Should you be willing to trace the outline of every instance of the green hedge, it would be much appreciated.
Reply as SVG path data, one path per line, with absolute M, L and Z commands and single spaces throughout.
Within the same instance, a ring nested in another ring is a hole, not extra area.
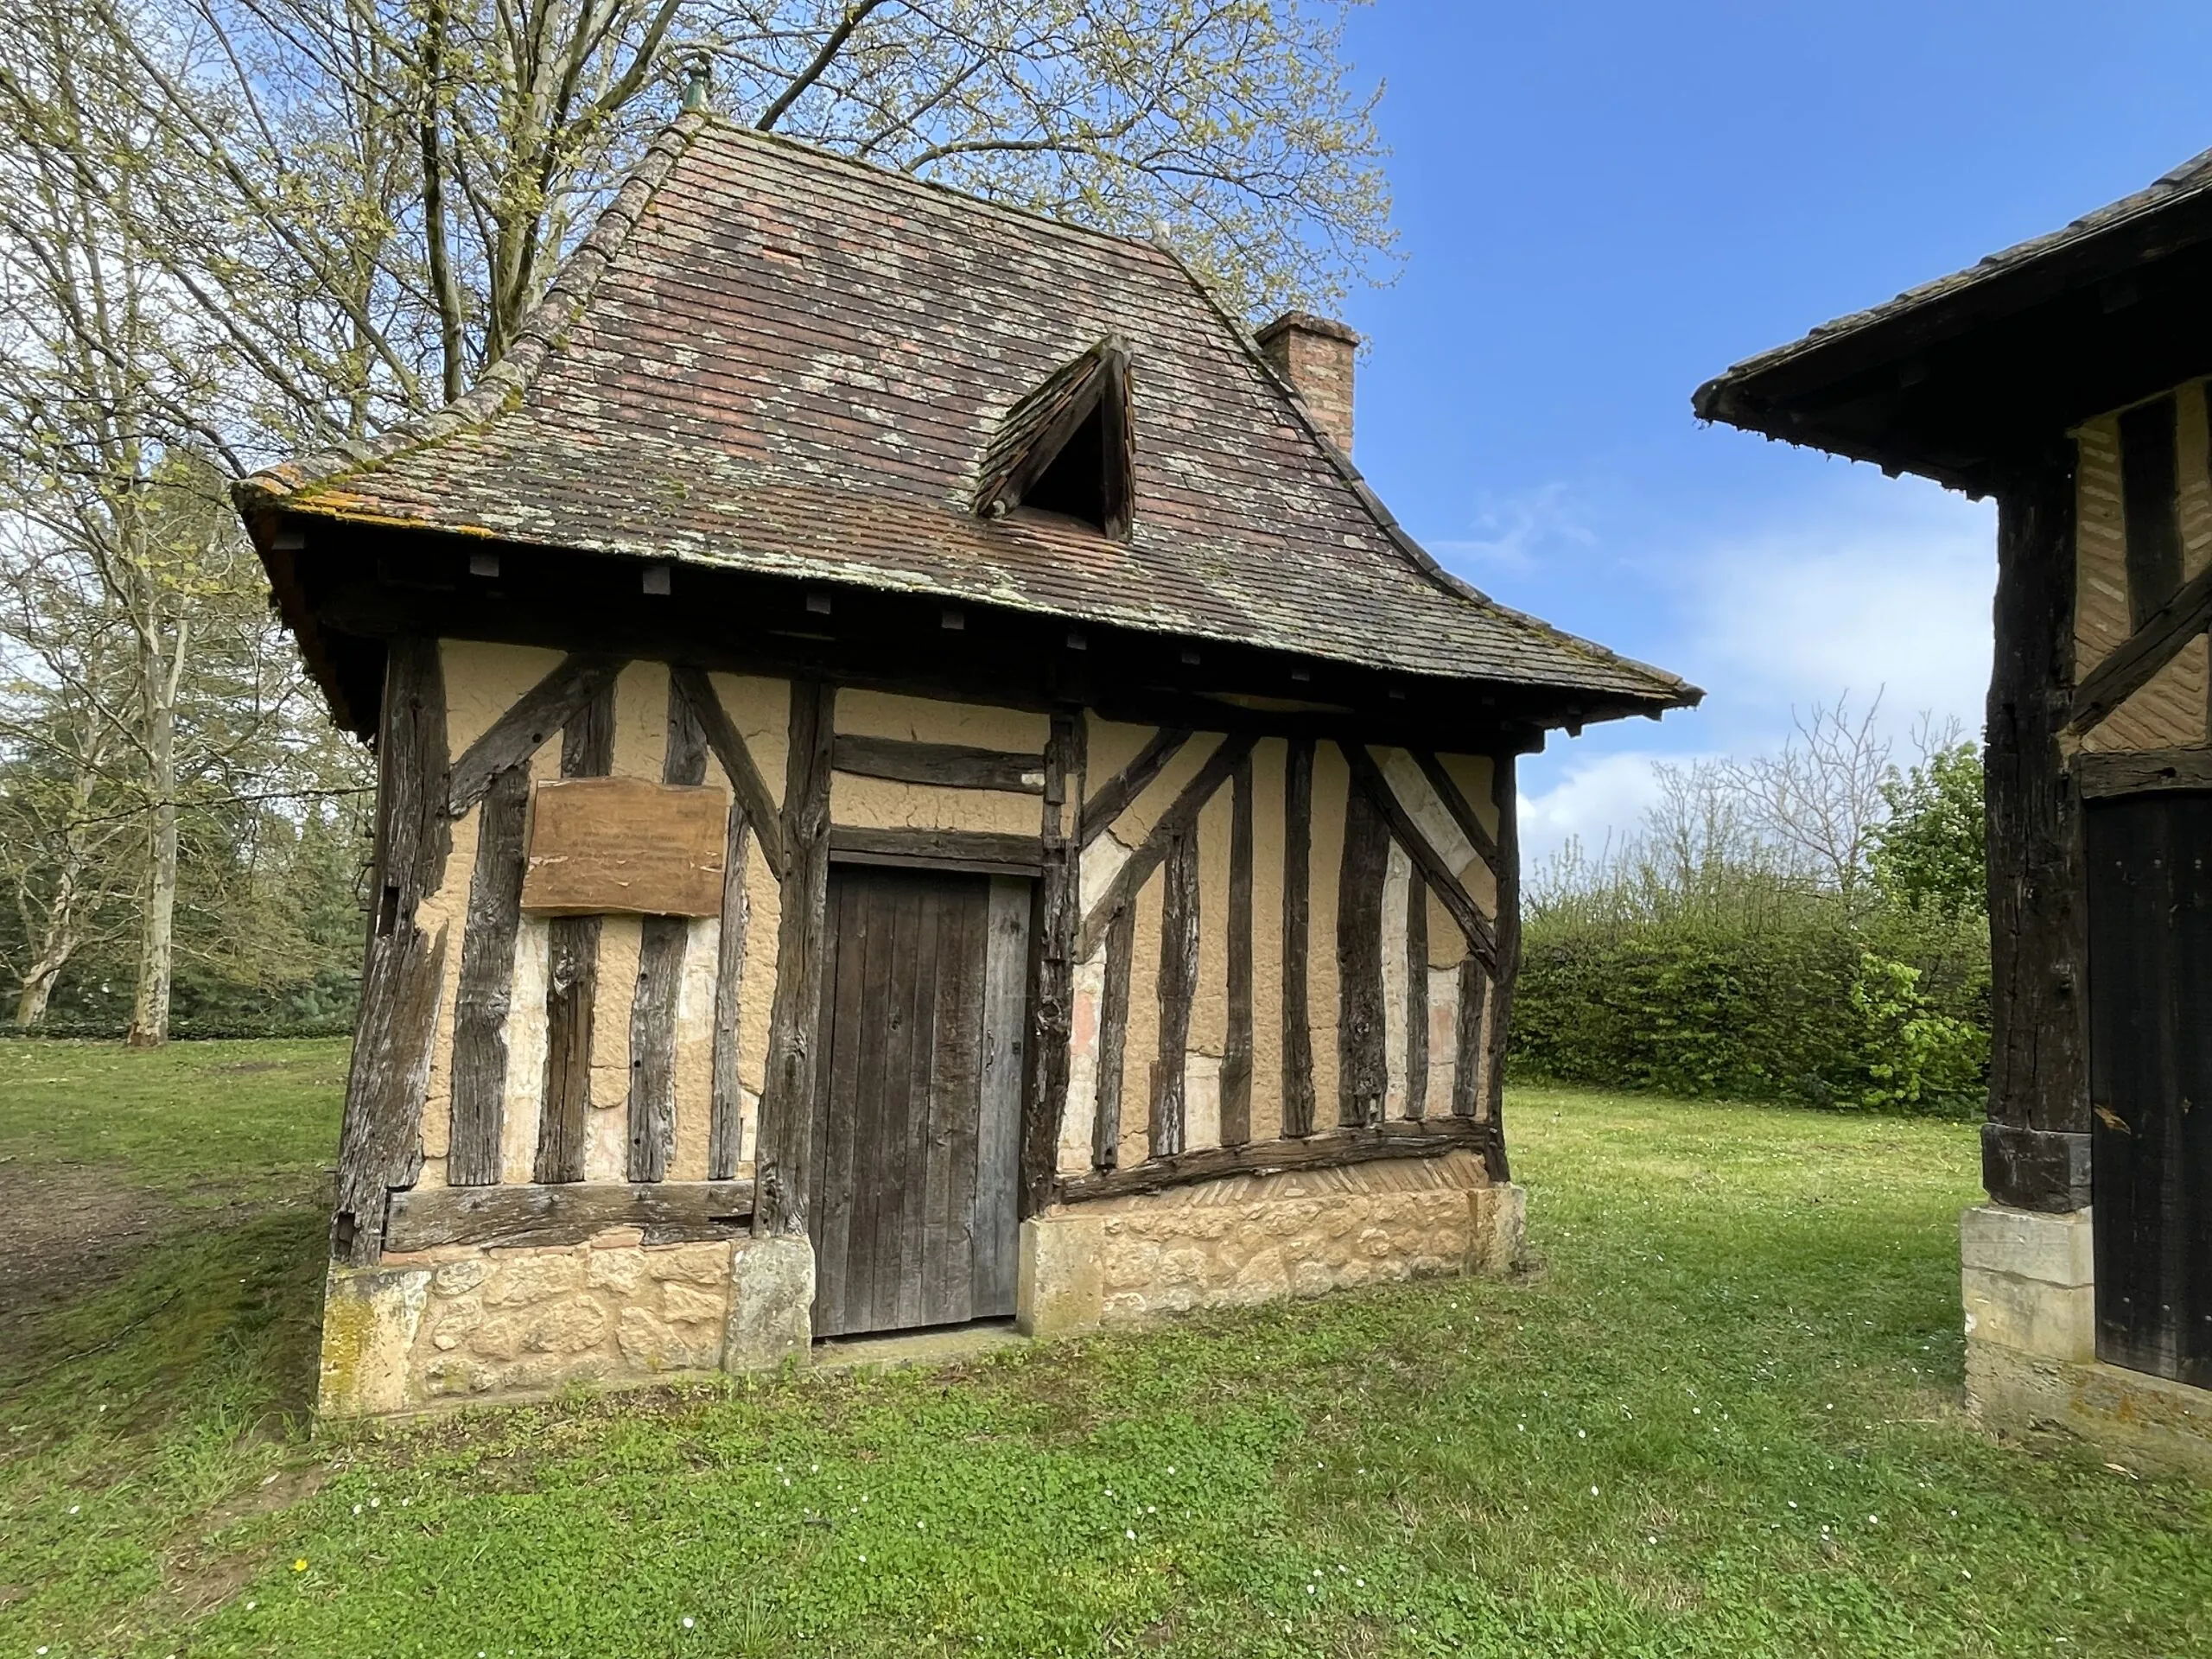
M 1959 949 L 1959 937 L 1885 937 L 1885 930 L 1817 920 L 1757 930 L 1680 921 L 1618 930 L 1580 926 L 1530 929 L 1516 995 L 1510 1062 L 1517 1077 L 1682 1094 L 1960 1116 L 1980 1113 L 1988 1059 L 1986 954 Z

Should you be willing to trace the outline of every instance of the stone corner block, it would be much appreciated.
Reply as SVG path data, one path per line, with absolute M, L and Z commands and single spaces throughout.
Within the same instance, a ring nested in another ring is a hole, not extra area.
M 733 1372 L 772 1370 L 792 1357 L 803 1358 L 811 1351 L 811 1306 L 815 1294 L 815 1257 L 811 1243 L 804 1236 L 766 1236 L 735 1240 L 730 1260 L 731 1288 L 722 1357 L 723 1369 Z
M 2094 1232 L 2090 1209 L 2050 1214 L 1986 1203 L 1966 1210 L 1961 1218 L 1961 1264 L 1967 1270 L 2006 1274 L 2053 1287 L 2074 1288 L 2094 1285 Z
M 1970 1344 L 1992 1344 L 2026 1355 L 2064 1362 L 2088 1362 L 2095 1353 L 2094 1288 L 2090 1285 L 2066 1287 L 1970 1267 L 1962 1269 L 1961 1287 L 1965 1332 Z
M 434 1269 L 429 1267 L 353 1268 L 334 1263 L 328 1270 L 323 1313 L 317 1406 L 318 1415 L 336 1420 L 399 1412 L 409 1408 L 412 1351 L 428 1303 Z
M 1020 1224 L 1015 1328 L 1024 1336 L 1048 1339 L 1093 1331 L 1101 1325 L 1104 1310 L 1104 1217 L 1061 1213 L 1031 1217 Z
M 1469 1190 L 1473 1224 L 1466 1268 L 1471 1274 L 1504 1278 L 1521 1268 L 1525 1262 L 1526 1189 L 1516 1183 L 1499 1182 Z

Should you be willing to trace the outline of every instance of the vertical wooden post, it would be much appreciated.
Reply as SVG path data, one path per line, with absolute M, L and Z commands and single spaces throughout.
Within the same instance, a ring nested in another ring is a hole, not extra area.
M 1233 772 L 1228 889 L 1225 918 L 1227 990 L 1227 1014 L 1220 1086 L 1219 1126 L 1222 1146 L 1243 1146 L 1250 1141 L 1250 1107 L 1253 1067 L 1254 880 L 1254 772 L 1249 753 L 1241 759 Z
M 590 1057 L 601 918 L 596 916 L 557 917 L 550 924 L 546 1015 L 547 1045 L 540 1127 L 532 1175 L 540 1185 L 576 1182 L 583 1179 L 590 1098 Z M 560 766 L 563 777 L 603 776 L 611 770 L 613 742 L 615 683 L 611 679 L 564 722 Z
M 1389 830 L 1368 791 L 1356 784 L 1347 796 L 1336 932 L 1339 989 L 1338 1027 L 1338 1124 L 1344 1127 L 1372 1126 L 1382 1121 L 1388 1083 L 1382 964 L 1382 913 L 1390 842 Z
M 677 1007 L 691 922 L 684 917 L 650 916 L 642 922 L 638 975 L 632 1004 L 626 1172 L 632 1183 L 655 1183 L 664 1179 L 674 1141 Z M 680 683 L 671 674 L 668 690 L 663 780 L 670 785 L 695 785 L 704 781 L 707 751 L 705 733 Z
M 1302 1137 L 1313 1134 L 1315 1099 L 1309 1007 L 1310 900 L 1310 855 L 1314 741 L 1309 737 L 1294 737 L 1289 741 L 1286 763 L 1281 968 L 1282 1002 L 1282 1134 L 1287 1137 Z
M 1511 1178 L 1504 1137 L 1502 1102 L 1512 996 L 1521 955 L 1520 878 L 1517 829 L 1517 795 L 1515 754 L 1503 751 L 1492 758 L 1491 787 L 1498 819 L 1497 880 L 1497 969 L 1487 1033 L 1487 1106 L 1491 1135 L 1484 1149 L 1491 1179 L 1504 1182 Z
M 1407 1117 L 1418 1119 L 1425 1116 L 1429 1073 L 1429 994 L 1428 893 L 1426 880 L 1418 867 L 1411 871 L 1408 882 L 1405 947 Z
M 454 1012 L 447 1183 L 455 1186 L 496 1185 L 501 1179 L 500 1153 L 508 1056 L 508 1027 L 525 857 L 524 838 L 530 783 L 526 761 L 495 773 L 480 803 L 476 855 L 468 899 Z
M 827 682 L 796 680 L 791 683 L 786 784 L 781 818 L 784 863 L 776 985 L 772 1007 L 765 1085 L 760 1109 L 753 1230 L 756 1236 L 807 1236 L 810 1192 L 817 1037 L 823 969 L 829 867 L 830 800 L 836 688 Z
M 1160 957 L 1157 979 L 1159 1010 L 1157 1056 L 1152 1076 L 1148 1119 L 1148 1158 L 1178 1155 L 1185 1149 L 1187 1126 L 1186 1083 L 1188 1034 L 1198 975 L 1201 917 L 1196 822 L 1191 823 L 1173 836 L 1164 863 Z
M 378 747 L 378 812 L 371 923 L 365 956 L 360 1007 L 342 1122 L 331 1241 L 334 1258 L 353 1265 L 372 1265 L 381 1255 L 388 1193 L 412 1184 L 422 1165 L 420 1125 L 442 974 L 446 935 L 429 936 L 416 923 L 416 908 L 442 884 L 450 847 L 446 700 L 437 641 L 411 637 L 395 639 L 389 647 Z
M 1044 1208 L 1049 1199 L 1068 1094 L 1073 1020 L 1075 934 L 1080 920 L 1079 859 L 1084 838 L 1080 804 L 1085 780 L 1087 735 L 1084 713 L 1078 709 L 1053 715 L 1046 750 L 1042 823 L 1044 862 L 1033 911 L 1035 934 L 1028 1007 L 1033 1010 L 1027 1084 L 1024 1091 L 1018 1187 L 1019 1214 L 1025 1217 Z
M 1106 933 L 1091 1166 L 1101 1172 L 1117 1166 L 1128 1019 L 1134 955 L 1135 905 L 1126 903 L 1115 913 Z
M 2084 879 L 2079 801 L 2070 785 L 2058 740 L 2073 680 L 2075 454 L 2070 439 L 2000 490 L 1994 657 L 1986 718 L 1985 772 L 1992 962 L 1992 1051 L 1988 1111 L 1983 1141 L 1984 1185 L 1995 1201 L 2049 1212 L 2076 1210 L 2089 1203 L 2089 1107 L 2087 1071 Z

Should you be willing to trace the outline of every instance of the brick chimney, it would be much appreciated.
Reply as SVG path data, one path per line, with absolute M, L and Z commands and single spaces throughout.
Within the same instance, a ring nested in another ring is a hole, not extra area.
M 1360 337 L 1342 322 L 1294 310 L 1274 320 L 1259 330 L 1256 338 L 1268 361 L 1300 395 L 1321 430 L 1348 456 L 1352 448 L 1354 360 Z

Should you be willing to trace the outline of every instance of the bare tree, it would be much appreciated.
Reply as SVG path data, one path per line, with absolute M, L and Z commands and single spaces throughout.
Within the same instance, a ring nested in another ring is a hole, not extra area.
M 1891 746 L 1877 728 L 1881 694 L 1854 716 L 1847 690 L 1832 704 L 1816 704 L 1803 715 L 1793 711 L 1793 736 L 1778 753 L 1727 763 L 1725 782 L 1753 832 L 1780 853 L 1790 870 L 1851 902 L 1859 895 L 1868 874 L 1875 833 L 1889 810 L 1882 786 L 1892 777 Z

